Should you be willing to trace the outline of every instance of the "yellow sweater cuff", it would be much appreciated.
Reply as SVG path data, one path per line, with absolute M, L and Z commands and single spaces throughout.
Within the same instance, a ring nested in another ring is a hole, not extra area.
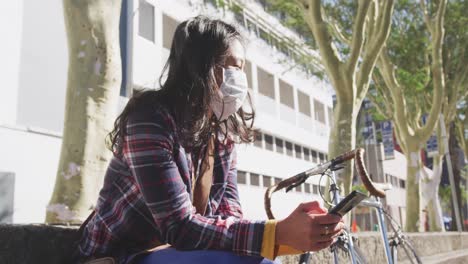
M 278 256 L 283 255 L 302 254 L 303 252 L 295 249 L 289 246 L 283 245 L 275 245 L 276 220 L 267 220 L 264 231 L 263 236 L 261 255 L 262 257 L 273 260 Z
M 264 231 L 263 236 L 262 245 L 261 256 L 265 258 L 273 260 L 275 257 L 275 240 L 276 224 L 276 220 L 267 220 L 266 222 Z

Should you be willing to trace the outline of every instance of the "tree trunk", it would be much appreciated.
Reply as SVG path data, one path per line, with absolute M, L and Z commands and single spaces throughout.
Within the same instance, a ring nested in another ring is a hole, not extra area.
M 356 122 L 358 109 L 355 109 L 353 100 L 341 100 L 337 102 L 334 112 L 334 121 L 330 136 L 329 145 L 329 157 L 332 158 L 351 150 L 355 148 L 356 144 Z M 341 184 L 344 188 L 344 193 L 347 194 L 350 192 L 352 185 L 352 177 L 353 169 L 352 162 L 347 162 L 346 166 L 340 173 Z
M 416 232 L 420 229 L 421 221 L 418 221 L 421 219 L 420 204 L 420 195 L 419 182 L 421 174 L 421 159 L 419 149 L 418 147 L 413 146 L 413 144 L 407 144 L 407 152 L 405 155 L 407 162 L 407 169 L 406 192 L 407 201 L 406 215 L 406 219 L 405 230 L 411 232 Z
M 439 194 L 439 187 L 441 179 L 442 173 L 442 166 L 443 156 L 437 155 L 432 159 L 434 159 L 433 166 L 433 172 L 432 177 L 421 180 L 421 208 L 427 210 L 429 221 L 429 231 L 445 231 L 445 227 L 444 227 L 442 210 L 440 202 Z
M 461 197 L 461 192 L 460 185 L 461 179 L 460 175 L 461 171 L 459 160 L 461 160 L 459 156 L 461 151 L 458 148 L 455 132 L 455 127 L 453 123 L 450 126 L 449 148 L 450 156 L 452 163 L 454 179 L 455 190 L 453 188 L 451 192 L 455 191 L 456 197 L 458 205 L 458 210 L 462 224 L 462 231 L 463 229 L 463 203 Z M 453 199 L 451 199 L 452 214 L 452 218 L 451 231 L 457 231 L 456 217 L 456 213 L 454 209 Z
M 60 160 L 53 194 L 47 208 L 46 223 L 74 223 L 81 222 L 89 213 L 97 199 L 110 154 L 105 145 L 105 137 L 112 127 L 118 100 L 121 80 L 121 66 L 119 44 L 119 25 L 121 1 L 95 0 L 78 1 L 72 0 L 63 0 L 65 21 L 68 40 L 69 56 L 69 63 L 64 126 Z

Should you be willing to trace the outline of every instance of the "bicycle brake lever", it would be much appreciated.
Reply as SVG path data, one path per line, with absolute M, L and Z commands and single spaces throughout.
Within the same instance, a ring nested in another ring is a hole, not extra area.
M 286 193 L 293 189 L 294 188 L 300 185 L 306 181 L 307 177 L 303 176 L 305 177 L 302 177 L 302 179 L 291 185 L 286 188 Z
M 330 169 L 332 171 L 337 171 L 342 169 L 346 167 L 343 165 L 333 165 L 335 166 L 331 166 Z

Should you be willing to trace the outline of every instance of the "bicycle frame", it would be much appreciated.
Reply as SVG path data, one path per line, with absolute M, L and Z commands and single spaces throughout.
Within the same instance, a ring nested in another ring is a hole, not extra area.
M 385 250 L 385 254 L 387 261 L 388 264 L 393 264 L 394 262 L 390 251 L 390 247 L 388 239 L 388 233 L 387 226 L 385 223 L 384 213 L 383 210 L 383 206 L 380 200 L 380 198 L 376 197 L 374 197 L 374 201 L 368 200 L 361 201 L 360 205 L 368 207 L 372 207 L 376 209 L 378 217 L 378 223 L 381 235 Z
M 375 185 L 366 170 L 363 159 L 364 150 L 359 148 L 340 155 L 327 162 L 319 164 L 317 166 L 285 179 L 274 185 L 267 188 L 264 201 L 265 210 L 269 219 L 274 219 L 274 216 L 271 210 L 271 197 L 273 193 L 283 189 L 287 192 L 293 188 L 302 184 L 306 181 L 308 177 L 315 175 L 324 175 L 329 169 L 331 172 L 332 183 L 330 186 L 330 190 L 333 194 L 333 199 L 332 203 L 337 204 L 342 199 L 339 194 L 339 191 L 336 185 L 336 177 L 335 170 L 341 169 L 341 164 L 349 160 L 354 159 L 357 172 L 360 177 L 362 182 L 371 195 L 375 198 L 376 203 L 371 206 L 378 210 L 380 230 L 385 244 L 385 252 L 388 264 L 393 264 L 387 237 L 387 231 L 383 215 L 384 213 L 382 205 L 380 202 L 379 197 L 383 199 L 386 195 L 384 190 L 377 185 Z M 344 241 L 342 245 L 346 245 L 346 247 L 350 253 L 353 264 L 357 261 L 358 257 L 354 255 L 355 249 L 353 243 L 352 237 L 350 232 L 345 232 L 342 236 Z M 332 248 L 334 256 L 334 262 L 338 264 L 338 257 L 336 248 Z
M 378 218 L 378 222 L 381 235 L 385 250 L 385 254 L 388 264 L 393 264 L 394 262 L 391 255 L 389 243 L 387 233 L 388 235 L 387 228 L 385 222 L 383 210 L 383 206 L 379 197 L 374 197 L 374 201 L 367 199 L 360 202 L 360 205 L 377 209 Z M 332 183 L 330 186 L 330 191 L 332 191 L 334 199 L 333 202 L 336 205 L 341 201 L 342 197 L 340 196 L 338 188 L 336 186 L 336 175 L 334 170 L 331 174 L 332 179 Z M 351 257 L 352 263 L 355 264 L 355 258 L 353 254 L 354 250 L 353 249 L 354 245 L 350 233 L 347 233 L 348 239 L 348 246 L 350 247 Z M 333 251 L 334 257 L 334 263 L 337 264 L 338 262 L 338 258 L 336 250 Z

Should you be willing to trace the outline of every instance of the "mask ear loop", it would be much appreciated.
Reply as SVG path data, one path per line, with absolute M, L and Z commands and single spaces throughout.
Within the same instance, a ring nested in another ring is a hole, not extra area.
M 225 79 L 225 71 L 224 67 L 217 65 L 217 67 L 221 68 L 222 72 L 222 82 L 218 88 L 221 89 L 221 85 L 224 83 Z M 220 114 L 219 121 L 222 121 L 220 120 L 224 113 L 225 106 L 225 102 L 224 102 L 223 98 L 221 98 L 222 106 L 222 110 Z M 218 93 L 220 92 L 219 90 Z
M 219 117 L 219 121 L 223 121 L 221 119 L 224 113 L 225 105 L 224 99 L 223 101 L 221 98 L 222 106 L 222 110 Z

